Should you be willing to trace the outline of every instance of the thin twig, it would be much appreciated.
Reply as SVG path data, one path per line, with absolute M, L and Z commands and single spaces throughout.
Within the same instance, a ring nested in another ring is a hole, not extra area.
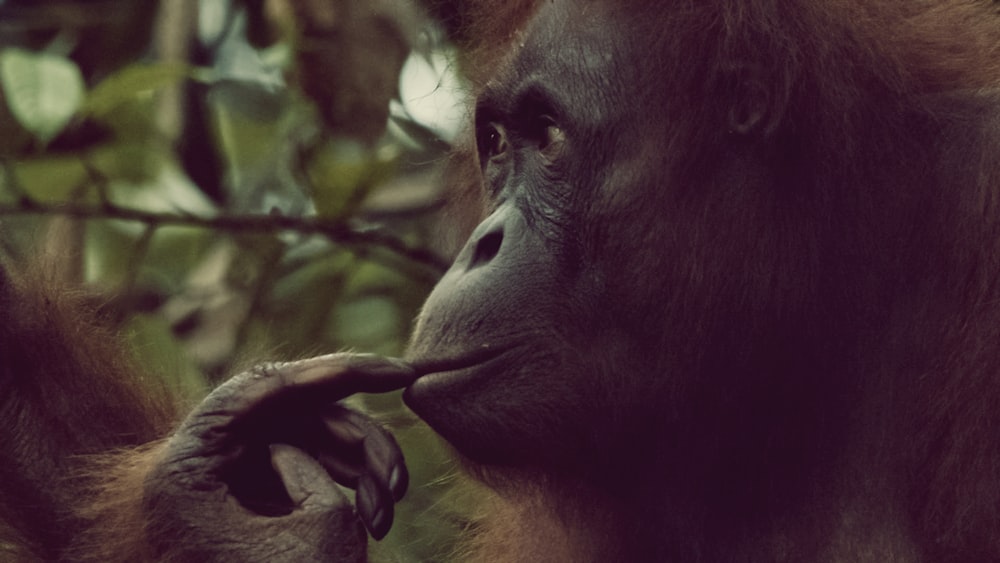
M 332 221 L 314 217 L 294 217 L 282 215 L 218 215 L 209 217 L 178 213 L 160 213 L 125 207 L 107 201 L 99 205 L 71 204 L 49 205 L 23 197 L 15 204 L 0 204 L 0 216 L 37 215 L 65 216 L 81 219 L 109 219 L 139 222 L 148 225 L 165 225 L 199 227 L 211 230 L 233 233 L 270 233 L 287 231 L 324 236 L 332 242 L 348 247 L 379 248 L 385 249 L 405 259 L 426 267 L 439 276 L 449 267 L 447 261 L 429 250 L 413 246 L 375 226 L 353 226 L 343 221 Z

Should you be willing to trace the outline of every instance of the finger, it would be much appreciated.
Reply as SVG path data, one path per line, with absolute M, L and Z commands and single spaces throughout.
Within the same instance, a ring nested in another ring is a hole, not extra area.
M 360 473 L 370 473 L 379 483 L 382 488 L 391 492 L 392 499 L 397 501 L 402 498 L 407 489 L 409 479 L 403 454 L 393 435 L 365 415 L 342 407 L 336 407 L 330 414 L 324 417 L 324 423 L 337 444 L 336 451 L 340 454 L 322 458 L 324 464 L 340 483 L 350 486 L 357 486 L 354 482 Z M 343 476 L 347 480 L 342 480 L 337 476 Z M 352 455 L 356 452 L 361 455 Z
M 340 353 L 285 363 L 265 364 L 233 377 L 210 394 L 191 416 L 239 417 L 267 402 L 282 396 L 293 396 L 301 394 L 317 401 L 334 402 L 358 392 L 380 393 L 400 389 L 409 385 L 416 377 L 414 370 L 401 360 L 370 355 Z
M 316 449 L 317 458 L 328 472 L 339 484 L 357 489 L 357 479 L 366 471 L 363 445 L 367 431 L 354 422 L 349 415 L 353 412 L 338 405 L 332 405 L 328 407 L 329 412 L 322 417 L 322 423 L 329 435 Z
M 402 452 L 392 435 L 366 416 L 342 407 L 335 407 L 323 420 L 338 444 L 334 449 L 339 449 L 341 455 L 321 456 L 321 460 L 328 471 L 340 482 L 356 488 L 356 505 L 362 521 L 372 537 L 377 540 L 382 539 L 388 532 L 393 522 L 395 501 L 402 497 L 408 485 L 408 476 Z M 360 463 L 349 461 L 355 459 L 355 455 L 343 456 L 344 451 L 349 449 L 360 450 Z
M 334 391 L 342 395 L 338 399 L 360 392 L 369 393 L 381 393 L 403 388 L 411 384 L 416 378 L 416 372 L 409 364 L 399 359 L 379 356 L 371 354 L 353 354 L 341 353 L 307 359 L 284 365 L 290 368 L 281 370 L 281 376 L 289 387 L 321 388 L 326 392 Z
M 349 501 L 320 464 L 308 455 L 295 447 L 283 444 L 272 444 L 270 448 L 272 465 L 279 476 L 288 494 L 294 505 L 306 511 L 325 512 L 338 507 L 348 505 Z
M 379 482 L 382 487 L 390 492 L 392 501 L 398 501 L 403 497 L 408 487 L 409 477 L 402 452 L 393 436 L 381 429 L 379 431 L 368 435 L 363 444 L 366 465 L 370 472 Z
M 389 491 L 383 487 L 371 474 L 365 474 L 359 477 L 356 493 L 356 506 L 362 521 L 372 537 L 377 540 L 382 539 L 388 532 L 391 527 L 394 516 L 394 502 Z

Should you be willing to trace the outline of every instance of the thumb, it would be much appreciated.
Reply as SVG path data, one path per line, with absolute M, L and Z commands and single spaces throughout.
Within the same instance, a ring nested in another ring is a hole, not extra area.
M 350 503 L 347 497 L 338 487 L 323 467 L 313 458 L 298 448 L 284 444 L 274 444 L 270 446 L 272 466 L 278 474 L 293 504 L 299 509 L 309 512 L 327 512 L 338 507 L 349 507 Z

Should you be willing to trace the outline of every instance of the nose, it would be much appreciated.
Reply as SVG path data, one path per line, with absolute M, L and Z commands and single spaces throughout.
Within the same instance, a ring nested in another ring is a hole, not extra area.
M 499 253 L 503 243 L 504 237 L 504 226 L 502 222 L 492 226 L 480 235 L 478 228 L 470 242 L 473 247 L 472 257 L 466 269 L 471 270 L 489 264 Z
M 468 241 L 456 260 L 455 267 L 458 271 L 469 272 L 486 267 L 501 260 L 504 254 L 511 252 L 513 248 L 507 248 L 517 240 L 520 226 L 523 221 L 518 211 L 508 204 L 503 204 L 475 228 Z

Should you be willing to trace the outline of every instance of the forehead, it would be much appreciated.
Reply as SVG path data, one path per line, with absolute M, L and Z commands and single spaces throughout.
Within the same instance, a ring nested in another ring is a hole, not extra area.
M 551 95 L 559 105 L 569 108 L 585 108 L 590 119 L 601 121 L 612 118 L 615 99 L 621 99 L 623 87 L 629 83 L 633 69 L 628 63 L 629 38 L 608 2 L 556 0 L 542 2 L 534 17 L 513 41 L 511 54 L 494 79 L 487 83 L 484 92 L 485 96 L 512 99 L 524 88 L 537 88 Z
M 558 61 L 575 65 L 584 70 L 605 70 L 626 38 L 620 31 L 620 26 L 612 8 L 607 3 L 588 0 L 558 0 L 547 2 L 542 2 L 535 16 L 526 28 L 522 51 L 524 56 L 554 59 Z

